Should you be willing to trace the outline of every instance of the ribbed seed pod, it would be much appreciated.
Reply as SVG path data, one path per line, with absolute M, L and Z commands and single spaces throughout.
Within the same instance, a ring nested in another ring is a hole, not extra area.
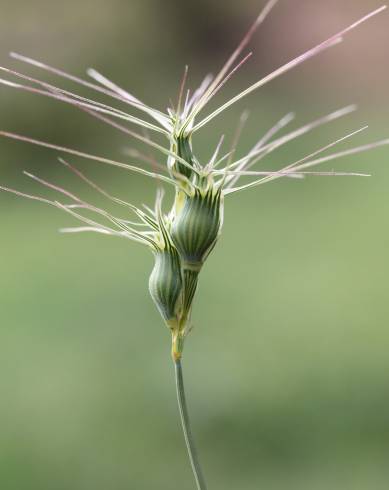
M 166 249 L 155 252 L 155 264 L 149 279 L 149 290 L 152 298 L 162 316 L 167 324 L 172 328 L 177 322 L 181 308 L 183 285 L 180 260 L 177 252 L 174 248 L 168 247 Z
M 171 234 L 172 240 L 180 255 L 184 267 L 195 271 L 199 271 L 203 263 L 215 245 L 217 241 L 222 223 L 223 215 L 223 197 L 220 189 L 211 188 L 205 192 L 195 188 L 191 196 L 186 195 L 183 205 L 179 213 L 175 218 L 172 225 Z
M 155 262 L 154 267 L 149 279 L 149 289 L 151 296 L 159 311 L 168 326 L 172 329 L 176 329 L 179 324 L 182 309 L 183 291 L 183 280 L 180 257 L 173 243 L 163 217 L 161 209 L 163 194 L 160 190 L 157 195 L 156 208 L 156 214 L 159 230 L 155 244 Z

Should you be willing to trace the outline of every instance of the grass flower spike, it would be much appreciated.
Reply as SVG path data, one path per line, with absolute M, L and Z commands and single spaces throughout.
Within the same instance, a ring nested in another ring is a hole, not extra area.
M 389 144 L 389 139 L 322 156 L 323 152 L 352 137 L 368 127 L 357 128 L 294 162 L 284 162 L 277 171 L 263 170 L 257 167 L 266 156 L 295 139 L 354 111 L 356 106 L 347 106 L 293 130 L 282 136 L 276 135 L 296 118 L 294 114 L 288 114 L 270 128 L 244 157 L 235 158 L 239 137 L 247 120 L 247 113 L 243 113 L 230 151 L 222 156 L 224 137 L 221 137 L 211 159 L 203 163 L 196 154 L 194 138 L 198 131 L 233 105 L 263 86 L 309 59 L 340 43 L 348 32 L 385 10 L 384 6 L 368 14 L 253 84 L 205 116 L 205 109 L 229 80 L 252 55 L 243 53 L 257 28 L 261 25 L 278 2 L 270 0 L 235 50 L 216 76 L 206 76 L 200 86 L 193 92 L 187 89 L 188 71 L 186 67 L 180 86 L 176 107 L 170 107 L 166 112 L 150 107 L 94 69 L 87 70 L 89 81 L 22 55 L 10 53 L 15 60 L 31 65 L 88 89 L 93 93 L 110 97 L 112 105 L 103 103 L 4 67 L 0 68 L 6 78 L 0 78 L 0 83 L 8 87 L 53 99 L 67 104 L 114 128 L 126 136 L 137 140 L 159 153 L 160 158 L 152 158 L 153 170 L 148 170 L 133 162 L 123 162 L 1 130 L 1 136 L 42 146 L 75 157 L 119 167 L 155 180 L 174 189 L 173 201 L 166 210 L 161 187 L 158 191 L 154 206 L 137 206 L 109 193 L 62 157 L 58 160 L 97 193 L 116 206 L 119 214 L 98 207 L 60 186 L 28 173 L 27 177 L 57 193 L 59 198 L 52 200 L 5 187 L 0 189 L 26 198 L 43 202 L 62 210 L 81 222 L 80 226 L 62 229 L 64 233 L 93 232 L 125 238 L 149 247 L 154 256 L 155 262 L 149 280 L 150 294 L 172 337 L 172 354 L 175 366 L 178 401 L 185 439 L 198 490 L 205 490 L 206 486 L 191 433 L 184 391 L 181 359 L 185 340 L 191 329 L 191 312 L 200 274 L 205 262 L 216 245 L 222 229 L 225 199 L 232 194 L 282 178 L 296 180 L 311 176 L 368 176 L 359 172 L 324 172 L 311 170 L 319 164 Z M 129 151 L 128 155 L 139 160 L 151 160 L 139 152 Z M 156 142 L 152 135 L 163 135 L 166 145 Z

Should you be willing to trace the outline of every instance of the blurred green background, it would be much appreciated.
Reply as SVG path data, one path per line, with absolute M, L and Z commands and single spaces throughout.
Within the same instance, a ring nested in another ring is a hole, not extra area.
M 387 285 L 389 148 L 322 166 L 322 170 L 368 171 L 374 175 L 369 179 L 314 177 L 303 181 L 283 180 L 230 197 L 226 204 L 224 234 L 202 273 L 194 314 L 194 330 L 186 344 L 184 366 L 194 429 L 210 489 L 325 490 L 387 489 L 389 482 L 388 302 Z M 6 490 L 194 489 L 178 419 L 168 333 L 147 293 L 147 280 L 152 267 L 152 255 L 140 245 L 98 235 L 62 236 L 56 229 L 76 223 L 71 218 L 47 206 L 0 194 L 1 259 L 0 334 L 0 488 Z M 92 1 L 0 0 L 0 63 L 75 91 L 77 87 L 8 58 L 8 51 L 18 51 L 83 77 L 85 67 L 95 67 L 151 105 L 165 109 L 170 97 L 175 99 L 184 64 L 190 65 L 190 85 L 195 86 L 208 71 L 216 71 L 263 5 L 263 0 L 218 1 L 96 0 Z M 209 158 L 221 133 L 231 136 L 240 112 L 247 106 L 252 112 L 240 146 L 242 154 L 287 111 L 296 110 L 295 127 L 351 103 L 359 103 L 359 111 L 308 135 L 272 155 L 263 168 L 278 168 L 369 122 L 370 129 L 338 149 L 388 137 L 388 70 L 389 15 L 385 13 L 349 35 L 343 43 L 263 88 L 210 124 L 194 141 L 201 159 Z M 380 4 L 375 0 L 282 0 L 251 43 L 255 56 L 217 97 L 217 104 Z M 125 161 L 124 147 L 145 149 L 72 107 L 0 86 L 1 128 Z M 59 153 L 1 139 L 0 183 L 37 194 L 54 196 L 22 176 L 24 169 L 63 185 L 96 202 L 101 201 L 55 161 Z M 153 202 L 155 182 L 123 171 L 72 158 L 72 162 L 110 191 L 136 204 Z

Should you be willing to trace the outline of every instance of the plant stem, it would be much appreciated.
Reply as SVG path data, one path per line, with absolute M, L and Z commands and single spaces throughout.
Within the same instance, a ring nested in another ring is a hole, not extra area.
M 196 482 L 197 490 L 207 490 L 207 488 L 203 474 L 200 465 L 196 448 L 194 442 L 191 430 L 189 417 L 186 400 L 184 386 L 182 366 L 180 359 L 175 359 L 174 363 L 175 365 L 175 371 L 177 395 L 179 409 L 183 431 L 187 449 L 190 461 Z

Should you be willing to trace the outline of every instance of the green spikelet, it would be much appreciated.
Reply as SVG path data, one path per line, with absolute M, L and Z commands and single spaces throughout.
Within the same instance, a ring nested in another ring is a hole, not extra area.
M 168 326 L 173 330 L 178 328 L 182 309 L 183 289 L 183 281 L 181 265 L 181 261 L 178 252 L 173 244 L 162 213 L 161 207 L 162 203 L 163 193 L 159 191 L 156 204 L 156 215 L 159 228 L 159 232 L 156 237 L 155 247 L 154 251 L 155 259 L 154 267 L 149 279 L 149 289 L 151 296 L 159 311 Z
M 197 188 L 193 190 L 192 195 L 185 195 L 184 201 L 179 213 L 175 218 L 172 225 L 171 234 L 172 240 L 180 255 L 184 267 L 195 271 L 199 271 L 203 263 L 215 245 L 219 236 L 223 217 L 223 197 L 220 190 L 210 186 L 209 190 L 203 191 Z
M 181 307 L 181 300 L 183 285 L 180 261 L 177 251 L 174 248 L 170 247 L 155 252 L 155 262 L 154 267 L 149 279 L 149 290 L 152 298 L 162 316 L 167 324 L 171 327 L 176 323 L 180 313 Z
M 183 159 L 189 164 L 194 167 L 198 166 L 197 161 L 193 153 L 192 147 L 191 140 L 189 136 L 177 135 L 173 140 L 171 150 Z M 189 179 L 192 177 L 192 170 L 188 167 L 181 163 L 173 159 L 170 159 L 169 166 L 172 171 Z

